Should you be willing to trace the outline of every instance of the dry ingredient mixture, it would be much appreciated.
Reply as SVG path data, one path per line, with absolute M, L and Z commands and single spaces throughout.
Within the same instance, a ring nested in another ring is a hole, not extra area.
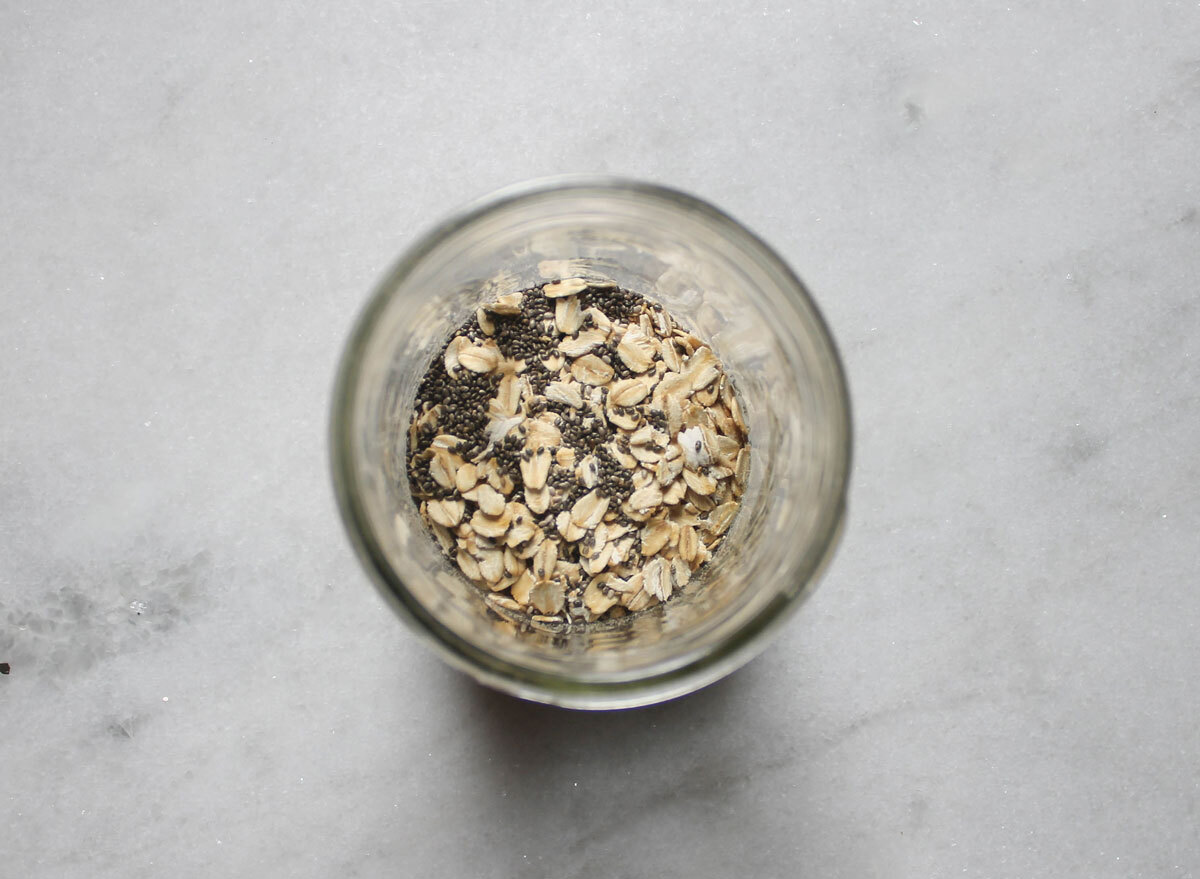
M 608 281 L 570 278 L 499 296 L 458 329 L 431 364 L 418 389 L 408 435 L 408 477 L 423 520 L 465 576 L 488 591 L 486 601 L 501 614 L 551 628 L 618 617 L 653 606 L 681 592 L 718 547 L 737 512 L 749 471 L 749 442 L 737 395 L 714 354 L 704 342 L 679 326 L 661 306 Z

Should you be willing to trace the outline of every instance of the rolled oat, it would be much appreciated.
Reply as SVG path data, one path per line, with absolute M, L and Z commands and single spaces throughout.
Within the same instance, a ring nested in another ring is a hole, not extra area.
M 422 516 L 441 547 L 467 578 L 485 590 L 489 605 L 504 617 L 550 631 L 645 610 L 686 590 L 721 541 L 735 517 L 750 471 L 750 447 L 742 411 L 733 386 L 713 351 L 660 306 L 604 280 L 568 276 L 485 303 L 450 338 L 421 381 L 408 430 L 408 479 Z

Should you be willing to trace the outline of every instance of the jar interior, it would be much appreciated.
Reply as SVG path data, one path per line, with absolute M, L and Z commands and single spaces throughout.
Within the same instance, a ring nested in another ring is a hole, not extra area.
M 541 192 L 498 204 L 437 231 L 390 273 L 363 318 L 349 356 L 349 474 L 370 551 L 401 604 L 470 661 L 514 667 L 533 678 L 590 682 L 628 681 L 681 668 L 754 632 L 812 584 L 840 519 L 848 459 L 848 416 L 838 360 L 819 316 L 790 273 L 761 243 L 722 215 L 662 196 L 607 188 Z M 721 546 L 680 595 L 647 611 L 565 632 L 547 632 L 498 617 L 484 602 L 484 592 L 464 578 L 427 532 L 409 492 L 405 466 L 408 422 L 417 385 L 444 341 L 484 301 L 549 280 L 574 275 L 607 278 L 664 305 L 681 324 L 709 342 L 735 385 L 749 430 L 752 466 L 741 509 Z

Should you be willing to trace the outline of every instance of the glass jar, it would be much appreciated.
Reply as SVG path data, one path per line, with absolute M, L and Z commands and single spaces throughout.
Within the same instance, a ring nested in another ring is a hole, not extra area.
M 836 545 L 844 516 L 851 452 L 850 402 L 839 357 L 824 321 L 803 285 L 775 253 L 736 221 L 701 200 L 660 186 L 611 178 L 566 178 L 530 183 L 498 192 L 433 229 L 409 249 L 375 289 L 347 344 L 336 383 L 332 417 L 332 462 L 336 493 L 349 536 L 385 599 L 448 661 L 487 685 L 526 699 L 578 708 L 603 709 L 649 704 L 685 694 L 727 675 L 761 650 L 786 616 L 808 595 Z M 548 631 L 501 618 L 484 603 L 484 594 L 461 575 L 424 528 L 409 492 L 405 468 L 408 419 L 418 382 L 445 339 L 485 300 L 571 274 L 606 278 L 664 304 L 679 321 L 711 344 L 737 389 L 749 430 L 752 469 L 739 514 L 714 557 L 679 595 L 653 609 L 573 631 Z

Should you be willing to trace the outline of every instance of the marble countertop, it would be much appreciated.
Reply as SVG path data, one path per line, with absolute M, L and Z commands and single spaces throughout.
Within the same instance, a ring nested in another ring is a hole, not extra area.
M 12 877 L 770 877 L 1200 877 L 1200 10 L 1194 2 L 744 4 L 521 3 L 178 4 L 133 0 L 115 5 L 5 4 L 0 11 L 0 178 L 4 196 L 0 315 L 0 662 L 0 872 Z M 431 656 L 387 611 L 352 557 L 332 502 L 325 441 L 329 388 L 342 341 L 370 286 L 403 247 L 453 208 L 504 183 L 568 171 L 621 173 L 685 188 L 722 206 L 772 243 L 813 288 L 844 351 L 856 407 L 856 465 L 847 535 L 822 587 L 769 651 L 735 676 L 687 699 L 645 710 L 596 716 L 528 705 L 480 689 Z

